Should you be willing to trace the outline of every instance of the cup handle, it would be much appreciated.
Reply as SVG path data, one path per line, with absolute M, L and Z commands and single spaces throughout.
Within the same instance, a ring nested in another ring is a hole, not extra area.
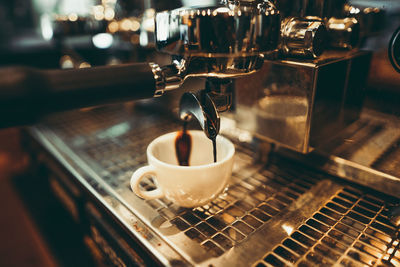
M 151 176 L 156 177 L 155 169 L 151 166 L 147 165 L 136 170 L 133 174 L 130 182 L 131 188 L 135 194 L 144 199 L 155 199 L 160 198 L 164 196 L 164 194 L 160 188 L 156 185 L 157 187 L 156 189 L 149 191 L 144 191 L 140 188 L 139 184 L 142 179 L 148 176 Z

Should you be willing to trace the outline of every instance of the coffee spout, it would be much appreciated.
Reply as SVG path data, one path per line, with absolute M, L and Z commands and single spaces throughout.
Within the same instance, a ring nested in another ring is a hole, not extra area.
M 179 115 L 182 120 L 190 120 L 194 117 L 198 121 L 200 125 L 207 137 L 211 139 L 215 139 L 219 132 L 220 126 L 220 118 L 218 112 L 214 103 L 208 94 L 203 91 L 197 92 L 197 94 L 189 92 L 182 95 L 180 102 L 179 111 Z

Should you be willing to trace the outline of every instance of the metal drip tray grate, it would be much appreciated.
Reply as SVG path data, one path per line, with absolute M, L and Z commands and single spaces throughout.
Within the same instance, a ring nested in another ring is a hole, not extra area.
M 278 214 L 307 191 L 316 183 L 315 179 L 303 176 L 296 178 L 287 174 L 283 174 L 275 165 L 250 175 L 242 173 L 238 169 L 248 170 L 249 167 L 253 167 L 252 158 L 238 150 L 235 160 L 235 169 L 229 189 L 217 199 L 206 205 L 192 210 L 186 209 L 181 209 L 166 199 L 145 201 L 166 220 L 173 224 L 189 238 L 200 244 L 206 250 L 216 257 L 221 255 L 239 243 L 246 241 L 247 237 L 261 227 L 274 216 Z M 152 188 L 151 183 L 144 186 Z
M 133 171 L 146 163 L 145 148 L 155 137 L 179 129 L 180 125 L 166 118 L 149 114 L 136 113 L 134 117 L 118 110 L 107 111 L 103 120 L 101 110 L 78 113 L 48 121 L 44 129 L 53 133 L 51 137 L 60 151 L 69 151 L 75 162 L 80 162 L 83 170 L 92 170 L 85 176 L 94 178 L 89 184 L 105 184 L 118 203 L 111 202 L 112 212 L 119 215 L 122 221 L 125 217 L 122 206 L 137 216 L 146 229 L 146 238 L 158 238 L 156 244 L 166 244 L 180 256 L 179 261 L 187 264 L 207 266 L 247 266 L 251 265 L 284 266 L 289 265 L 308 266 L 337 264 L 348 266 L 364 264 L 373 266 L 388 265 L 400 266 L 399 229 L 390 224 L 387 217 L 387 206 L 399 201 L 373 192 L 349 186 L 322 173 L 317 173 L 297 163 L 280 158 L 273 159 L 266 167 L 254 164 L 252 143 L 236 143 L 233 174 L 228 189 L 216 199 L 208 204 L 194 209 L 181 208 L 166 199 L 142 200 L 132 193 L 129 184 L 130 177 Z M 154 186 L 150 178 L 142 187 L 151 190 Z M 151 248 L 156 251 L 162 250 L 163 246 L 158 245 Z M 126 225 L 134 225 L 127 218 Z
M 363 265 L 374 266 L 400 266 L 399 229 L 394 227 L 388 220 L 385 204 L 382 200 L 353 188 L 345 188 L 337 194 L 311 217 L 271 252 L 266 253 L 265 257 L 256 266 L 264 266 L 268 265 L 277 266 L 312 266 L 319 265 L 328 266 L 340 263 L 344 266 L 359 266 Z

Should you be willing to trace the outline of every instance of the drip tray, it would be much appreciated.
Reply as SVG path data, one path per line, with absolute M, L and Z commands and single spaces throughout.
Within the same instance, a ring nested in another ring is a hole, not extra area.
M 148 250 L 163 265 L 236 266 L 313 266 L 317 265 L 370 266 L 400 266 L 399 229 L 388 221 L 388 208 L 400 201 L 368 189 L 357 187 L 325 174 L 313 171 L 293 161 L 272 157 L 268 165 L 255 164 L 253 158 L 257 140 L 247 138 L 248 143 L 235 140 L 236 150 L 233 174 L 228 188 L 218 198 L 204 206 L 193 209 L 182 208 L 165 199 L 151 200 L 142 200 L 132 193 L 129 184 L 130 176 L 134 170 L 146 164 L 145 150 L 150 141 L 159 135 L 179 129 L 180 124 L 159 115 L 136 112 L 132 117 L 124 110 L 115 107 L 82 112 L 72 112 L 52 118 L 31 130 L 34 136 L 67 165 L 79 174 L 80 182 L 92 192 L 109 210 Z M 155 188 L 150 179 L 141 184 L 143 188 L 150 190 Z

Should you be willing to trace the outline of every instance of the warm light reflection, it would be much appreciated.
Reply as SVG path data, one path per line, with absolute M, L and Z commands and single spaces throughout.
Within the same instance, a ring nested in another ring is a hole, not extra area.
M 338 24 L 330 24 L 330 28 L 333 29 L 340 30 L 344 30 L 346 28 L 345 24 L 341 23 L 336 23 Z
M 114 10 L 111 8 L 106 8 L 104 12 L 104 16 L 106 20 L 112 20 L 114 18 L 115 14 Z
M 363 10 L 364 14 L 368 14 L 372 12 L 377 12 L 377 9 L 376 9 L 372 7 L 368 7 Z
M 222 13 L 227 13 L 231 10 L 229 8 L 225 7 L 222 7 L 215 9 L 215 12 Z
M 285 224 L 283 224 L 282 227 L 289 236 L 290 236 L 293 231 L 294 230 L 292 226 Z
M 380 258 L 384 255 L 383 254 L 378 252 L 378 251 L 367 246 L 364 246 L 363 249 L 370 254 L 378 258 Z
M 142 26 L 141 24 L 142 29 L 143 29 L 148 32 L 154 32 L 155 27 L 154 18 L 155 17 L 151 17 L 147 18 L 142 21 Z M 169 30 L 167 30 L 166 34 L 170 33 L 169 32 Z M 165 25 L 167 28 L 168 29 L 167 23 L 166 25 Z
M 60 59 L 60 65 L 62 69 L 66 69 L 73 68 L 74 66 L 74 64 L 72 58 L 69 56 L 66 55 L 64 56 Z
M 146 17 L 154 17 L 156 13 L 156 10 L 152 8 L 148 9 L 145 11 Z
M 71 13 L 68 15 L 68 19 L 73 22 L 77 21 L 78 17 L 79 16 L 75 13 Z
M 81 64 L 80 62 L 79 68 L 89 68 L 92 66 L 87 62 L 82 62 Z
M 140 23 L 138 21 L 134 20 L 132 20 L 131 26 L 131 30 L 134 31 L 138 31 L 140 28 Z
M 93 7 L 93 12 L 96 13 L 103 13 L 104 11 L 104 7 L 101 5 L 97 5 Z
M 136 220 L 135 217 L 134 218 L 132 214 L 125 206 L 121 205 L 119 205 L 118 204 L 117 209 L 123 217 L 129 219 L 130 221 L 134 221 Z
M 109 23 L 108 28 L 108 29 L 110 33 L 114 33 L 118 31 L 119 27 L 119 26 L 118 22 L 114 21 L 113 21 Z
M 125 19 L 123 20 L 122 20 L 120 24 L 121 30 L 125 31 L 129 31 L 131 27 L 132 23 L 129 19 Z
M 253 137 L 252 136 L 249 132 L 243 132 L 239 134 L 238 138 L 240 142 L 244 142 L 248 143 L 252 141 Z
M 93 7 L 93 13 L 96 20 L 103 20 L 104 18 L 104 7 L 100 5 L 98 5 Z
M 104 14 L 102 13 L 96 13 L 94 16 L 96 20 L 100 20 L 99 21 L 104 19 Z
M 351 7 L 349 13 L 352 14 L 358 14 L 360 11 L 361 10 L 355 7 Z
M 102 5 L 112 5 L 116 4 L 117 0 L 102 0 Z
M 140 43 L 140 39 L 139 35 L 135 34 L 136 35 L 132 35 L 130 38 L 131 43 L 134 44 L 138 44 Z
M 390 262 L 393 266 L 399 267 L 400 265 L 400 261 L 394 258 L 392 258 Z
M 385 245 L 380 242 L 376 241 L 372 239 L 370 240 L 370 244 L 377 248 L 382 249 L 380 250 L 385 251 L 386 249 L 386 245 Z

